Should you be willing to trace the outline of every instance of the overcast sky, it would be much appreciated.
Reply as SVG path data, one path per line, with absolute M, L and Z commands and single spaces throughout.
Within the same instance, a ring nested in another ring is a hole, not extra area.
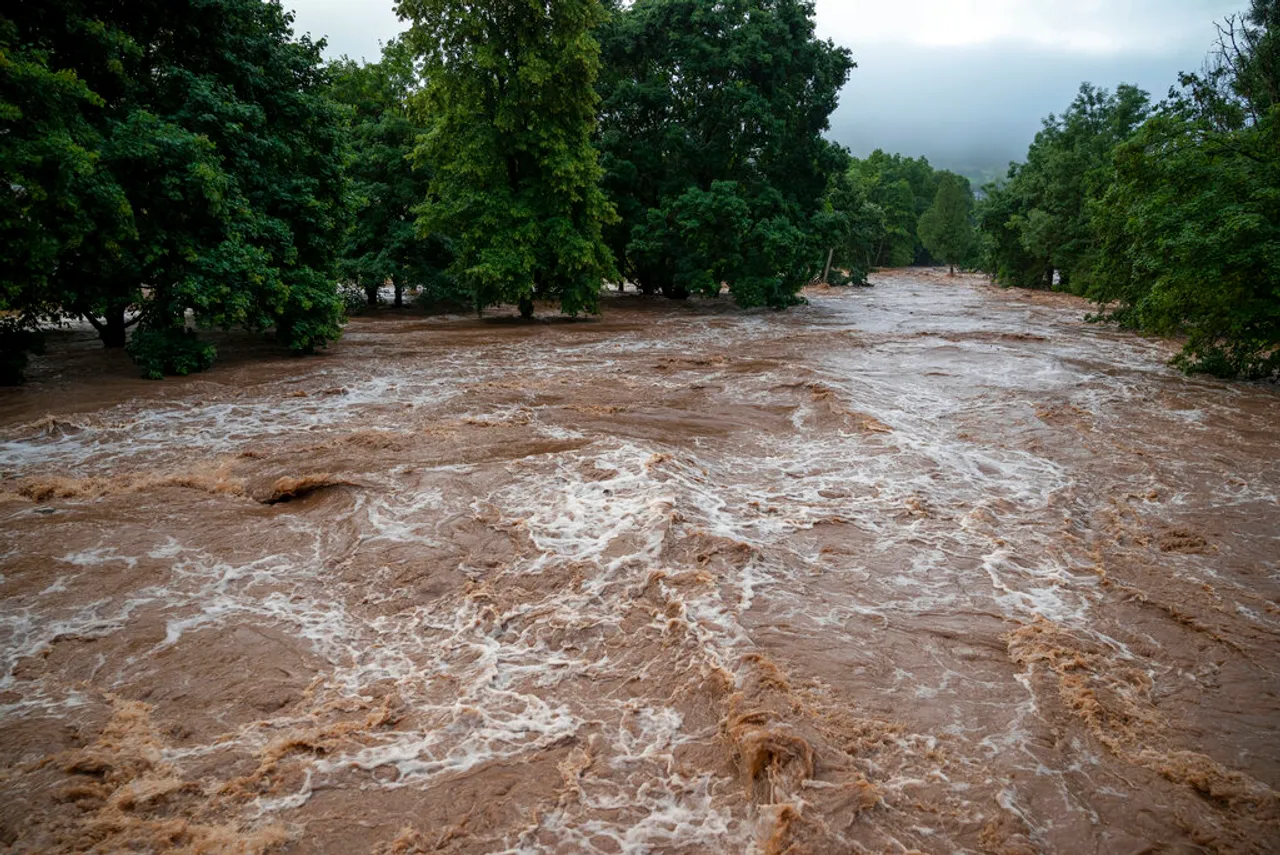
M 880 0 L 816 0 L 819 34 L 850 48 L 859 64 L 832 120 L 832 136 L 860 155 L 876 148 L 928 156 L 935 164 L 974 173 L 1021 158 L 1045 115 L 1067 107 L 1082 80 L 1110 88 L 1121 82 L 1134 83 L 1162 98 L 1180 70 L 1199 70 L 1214 35 L 1212 22 L 1249 5 L 1245 0 Z M 328 38 L 330 55 L 376 58 L 379 42 L 395 35 L 405 26 L 395 18 L 392 0 L 283 0 L 297 12 L 296 31 Z

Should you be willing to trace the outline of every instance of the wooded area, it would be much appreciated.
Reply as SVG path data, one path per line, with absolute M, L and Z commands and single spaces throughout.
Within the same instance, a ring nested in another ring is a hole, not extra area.
M 527 317 L 545 300 L 569 316 L 594 313 L 606 282 L 678 299 L 729 293 L 743 307 L 794 305 L 806 283 L 862 284 L 873 268 L 934 263 L 983 270 L 1005 285 L 1066 290 L 1096 301 L 1097 319 L 1156 334 L 1187 337 L 1181 367 L 1227 376 L 1270 377 L 1280 364 L 1280 0 L 1254 0 L 1248 12 L 1219 25 L 1219 47 L 1202 73 L 1185 74 L 1164 102 L 1126 84 L 1110 91 L 1086 84 L 1063 115 L 1048 117 L 1023 162 L 976 195 L 966 179 L 918 159 L 879 151 L 858 159 L 823 135 L 854 64 L 850 51 L 817 37 L 809 0 L 556 0 L 550 3 L 402 0 L 396 8 L 412 27 L 374 63 L 322 60 L 322 45 L 295 36 L 280 3 L 257 0 L 109 3 L 96 0 L 20 4 L 0 15 L 0 163 L 5 185 L 0 212 L 0 342 L 4 380 L 17 383 L 44 327 L 70 317 L 91 323 L 107 347 L 127 347 L 147 377 L 202 370 L 216 357 L 197 329 L 270 330 L 285 348 L 305 354 L 339 337 L 345 312 L 376 304 L 388 286 L 398 307 L 410 289 L 428 306 L 518 306 Z

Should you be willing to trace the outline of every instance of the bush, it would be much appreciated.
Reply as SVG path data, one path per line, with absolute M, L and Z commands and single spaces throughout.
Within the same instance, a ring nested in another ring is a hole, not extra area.
M 211 367 L 216 359 L 216 348 L 210 343 L 201 341 L 193 331 L 182 329 L 152 329 L 142 328 L 134 334 L 128 346 L 128 353 L 141 370 L 145 379 L 161 380 L 167 375 L 185 376 L 191 373 L 204 371 Z

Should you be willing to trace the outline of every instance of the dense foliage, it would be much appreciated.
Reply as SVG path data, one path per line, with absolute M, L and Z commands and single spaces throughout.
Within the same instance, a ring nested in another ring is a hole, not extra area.
M 1090 201 L 1110 183 L 1114 147 L 1131 136 L 1148 114 L 1149 95 L 1133 86 L 1121 86 L 1113 93 L 1085 84 L 1063 116 L 1048 116 L 1030 148 L 1026 162 L 1011 167 L 1007 182 L 986 188 L 987 199 L 980 217 L 986 238 L 987 267 L 1003 282 L 1024 287 L 1053 287 L 1056 282 L 1062 289 L 1084 292 L 1097 257 Z
M 139 323 L 158 331 L 184 327 L 188 311 L 200 325 L 274 330 L 281 341 L 295 351 L 310 351 L 340 334 L 341 308 L 332 279 L 335 250 L 347 221 L 341 112 L 322 92 L 319 45 L 291 38 L 290 19 L 278 4 L 252 0 L 144 0 L 124 5 L 96 0 L 52 0 L 11 5 L 0 19 L 0 119 L 4 124 L 0 161 L 5 187 L 0 208 L 4 306 L 30 322 L 73 315 L 92 322 L 107 347 L 125 346 L 127 327 Z
M 920 238 L 918 228 L 920 219 L 934 202 L 943 176 L 946 172 L 936 170 L 925 157 L 913 158 L 876 150 L 866 158 L 853 160 L 850 177 L 880 214 L 874 222 L 875 242 L 872 267 L 898 267 L 934 262 Z
M 599 0 L 557 0 L 547 3 L 524 0 L 498 0 L 481 4 L 457 0 L 400 0 L 398 11 L 414 23 L 407 38 L 424 61 L 426 84 L 417 108 L 428 129 L 417 152 L 418 162 L 432 170 L 429 193 L 419 212 L 422 231 L 450 235 L 455 256 L 450 272 L 476 308 L 515 302 L 526 316 L 533 313 L 535 299 L 556 301 L 566 315 L 596 312 L 602 280 L 613 273 L 612 259 L 601 232 L 615 216 L 600 187 L 601 168 L 591 140 L 598 104 L 594 86 L 599 69 L 599 48 L 593 33 L 604 15 Z
M 826 236 L 835 272 L 831 280 L 834 284 L 865 283 L 867 273 L 874 268 L 947 263 L 974 267 L 977 242 L 973 238 L 973 193 L 967 178 L 945 170 L 937 170 L 924 158 L 910 158 L 877 150 L 865 158 L 844 157 L 844 165 L 831 173 L 826 198 L 826 218 L 819 220 L 815 233 Z M 929 246 L 926 240 L 926 215 L 937 206 L 940 191 L 945 186 L 948 243 Z M 959 206 L 964 208 L 963 218 L 957 213 Z
M 356 201 L 355 220 L 345 242 L 339 267 L 342 276 L 365 292 L 367 306 L 378 306 L 380 290 L 390 282 L 396 307 L 401 307 L 406 286 L 421 287 L 428 302 L 445 302 L 454 296 L 445 270 L 452 261 L 447 239 L 440 235 L 419 235 L 414 210 L 427 197 L 431 172 L 414 166 L 411 156 L 425 128 L 411 117 L 409 102 L 420 87 L 412 51 L 406 42 L 396 39 L 385 46 L 379 62 L 363 64 L 345 58 L 333 64 L 331 96 L 352 110 L 350 176 Z
M 963 263 L 970 253 L 974 244 L 974 234 L 972 221 L 973 197 L 968 181 L 953 174 L 942 175 L 934 202 L 919 219 L 918 230 L 919 236 L 925 248 L 935 259 L 948 265 L 953 275 L 957 264 Z
M 830 177 L 822 210 L 815 223 L 815 231 L 823 245 L 827 247 L 827 260 L 821 279 L 832 285 L 867 284 L 867 276 L 876 263 L 876 256 L 884 235 L 884 211 L 869 200 L 867 191 L 852 169 L 852 158 L 844 154 L 846 165 L 834 171 Z
M 829 256 L 832 266 L 831 284 L 865 283 L 868 272 L 874 268 L 945 263 L 969 266 L 976 264 L 973 230 L 973 193 L 967 178 L 945 170 L 937 170 L 924 158 L 910 158 L 877 150 L 863 160 L 842 153 L 843 164 L 830 174 L 823 215 L 815 223 L 814 232 L 830 247 Z M 929 213 L 937 208 L 942 188 L 945 223 Z M 939 241 L 930 245 L 925 237 L 928 230 Z
M 1227 376 L 1271 377 L 1280 372 L 1280 3 L 1257 0 L 1248 16 L 1224 26 L 1219 51 L 1203 75 L 1184 75 L 1183 86 L 1137 134 L 1116 151 L 1116 177 L 1097 204 L 1099 260 L 1096 279 L 1088 294 L 1105 309 L 1101 317 L 1148 332 L 1187 335 L 1187 344 L 1178 361 L 1185 368 Z
M 638 0 L 626 7 L 616 3 L 601 33 L 605 69 L 599 84 L 603 100 L 599 139 L 606 171 L 606 187 L 622 218 L 607 233 L 623 275 L 645 292 L 676 298 L 718 294 L 725 283 L 739 305 L 780 307 L 794 303 L 799 289 L 820 273 L 829 248 L 822 237 L 824 201 L 831 173 L 843 163 L 842 152 L 822 137 L 853 64 L 848 52 L 814 36 L 813 4 L 807 0 Z
M 1180 87 L 1153 110 L 1143 92 L 1123 85 L 1113 95 L 1086 85 L 1062 119 L 1051 117 L 1032 146 L 1026 163 L 1012 166 L 1007 182 L 989 188 L 980 213 L 986 269 L 1005 285 L 1055 287 L 1086 295 L 1100 306 L 1096 318 L 1155 334 L 1184 336 L 1187 344 L 1176 362 L 1186 369 L 1228 376 L 1264 377 L 1280 375 L 1280 0 L 1254 0 L 1249 12 L 1220 24 L 1218 46 L 1202 74 L 1183 74 Z
M 808 282 L 864 283 L 872 268 L 917 264 L 980 265 L 1004 285 L 1066 289 L 1096 301 L 1100 320 L 1186 340 L 1181 366 L 1231 376 L 1280 376 L 1280 0 L 1254 0 L 1248 13 L 1225 21 L 1211 62 L 1157 105 L 1132 85 L 1111 92 L 1085 84 L 1064 114 L 1047 118 L 1025 158 L 975 201 L 968 180 L 919 159 L 878 151 L 859 159 L 822 137 L 853 64 L 849 52 L 815 36 L 813 0 L 399 0 L 397 10 L 412 26 L 373 63 L 320 62 L 321 45 L 295 37 L 279 0 L 52 0 L 5 6 L 0 27 L 0 382 L 18 382 L 48 323 L 78 317 L 93 325 L 108 348 L 126 346 L 147 376 L 204 370 L 216 354 L 194 331 L 209 327 L 271 330 L 292 351 L 309 352 L 339 336 L 344 312 L 375 304 L 389 286 L 399 307 L 406 289 L 421 289 L 428 303 L 513 304 L 529 316 L 540 299 L 568 314 L 594 313 L 604 281 L 634 283 L 642 292 L 676 298 L 729 292 L 741 306 L 791 306 Z
M 142 328 L 132 336 L 127 346 L 129 354 L 147 379 L 161 379 L 168 374 L 182 376 L 207 370 L 215 361 L 217 354 L 215 346 L 200 340 L 194 331 L 177 327 L 158 329 Z

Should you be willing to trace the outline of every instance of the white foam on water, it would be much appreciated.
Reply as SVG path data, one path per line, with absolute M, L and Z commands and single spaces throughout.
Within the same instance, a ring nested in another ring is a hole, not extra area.
M 95 567 L 114 562 L 121 562 L 132 568 L 137 566 L 138 560 L 135 556 L 120 555 L 115 547 L 103 546 L 92 549 L 68 554 L 61 557 L 60 561 L 82 567 Z
M 63 557 L 75 568 L 166 562 L 165 583 L 70 609 L 55 604 L 76 576 L 60 576 L 39 594 L 0 601 L 5 670 L 0 690 L 16 686 L 15 663 L 69 637 L 96 638 L 116 633 L 145 611 L 163 616 L 166 634 L 153 654 L 202 629 L 246 623 L 285 628 L 331 665 L 318 692 L 324 700 L 361 698 L 389 680 L 407 710 L 398 728 L 357 734 L 324 758 L 305 758 L 306 781 L 293 793 L 256 802 L 260 815 L 289 815 L 323 787 L 439 788 L 488 764 L 530 761 L 547 752 L 593 751 L 573 794 L 496 852 L 648 852 L 674 847 L 744 853 L 758 848 L 755 820 L 741 805 L 739 780 L 680 768 L 676 751 L 717 737 L 692 728 L 668 698 L 629 698 L 623 688 L 671 665 L 642 651 L 688 640 L 688 680 L 717 669 L 738 675 L 762 632 L 788 630 L 799 651 L 869 646 L 873 631 L 973 613 L 1009 628 L 1046 619 L 1102 645 L 1127 666 L 1144 662 L 1099 623 L 1099 583 L 1084 559 L 1059 545 L 1065 526 L 1086 513 L 1072 461 L 1037 442 L 1054 428 L 1034 414 L 1033 400 L 1068 403 L 1105 426 L 1119 402 L 1135 402 L 1169 372 L 1158 364 L 1158 349 L 1086 333 L 1097 358 L 1137 368 L 1084 377 L 1052 311 L 1022 307 L 973 319 L 987 304 L 968 288 L 903 294 L 901 289 L 854 299 L 818 297 L 795 317 L 832 332 L 927 336 L 817 352 L 809 363 L 751 375 L 697 364 L 688 375 L 650 371 L 654 359 L 749 354 L 753 338 L 779 334 L 764 314 L 673 322 L 660 339 L 647 332 L 572 343 L 510 342 L 441 357 L 425 379 L 417 365 L 309 376 L 307 397 L 281 399 L 278 387 L 245 391 L 236 400 L 147 407 L 134 403 L 87 415 L 65 430 L 17 431 L 0 443 L 0 466 L 23 477 L 45 464 L 84 474 L 108 473 L 123 462 L 229 452 L 303 435 L 398 428 L 407 409 L 454 406 L 454 416 L 582 446 L 512 461 L 433 469 L 404 466 L 368 478 L 340 518 L 315 526 L 300 514 L 277 521 L 300 545 L 286 553 L 233 561 L 170 534 L 130 555 L 107 545 Z M 470 385 L 509 379 L 512 366 L 543 383 L 570 382 L 583 367 L 616 371 L 640 364 L 618 381 L 667 392 L 714 379 L 721 397 L 737 406 L 790 407 L 791 434 L 673 443 L 591 435 L 527 396 L 525 402 L 475 410 L 460 406 Z M 385 566 L 358 580 L 338 575 L 326 528 L 354 531 L 355 550 L 449 546 L 444 520 L 468 510 L 530 546 L 508 565 L 457 568 L 473 585 L 432 603 L 385 613 L 363 607 L 398 602 Z M 957 718 L 934 734 L 966 747 L 954 762 L 996 766 L 1054 782 L 1049 797 L 1090 822 L 1084 799 L 1067 784 L 1099 762 L 1079 747 L 1077 764 L 1058 769 L 1046 762 L 1035 684 L 1029 670 L 1014 676 L 1022 692 L 991 711 L 1000 733 Z M 945 649 L 885 670 L 881 697 L 973 711 L 999 683 L 959 671 Z M 797 399 L 791 370 L 828 388 L 851 415 L 851 428 L 813 430 L 822 408 Z M 74 692 L 53 696 L 24 679 L 21 702 L 0 707 L 0 718 L 21 717 L 84 703 Z M 1233 507 L 1276 500 L 1276 474 L 1263 472 L 1218 490 Z M 681 550 L 700 539 L 721 539 L 734 555 L 716 560 L 709 584 L 679 579 L 701 568 Z M 967 313 L 971 332 L 1029 331 L 1045 337 L 1029 351 L 1012 344 L 949 336 L 957 314 Z M 998 803 L 1039 831 L 1049 831 L 1033 791 L 1007 786 Z M 227 735 L 222 743 L 261 748 L 270 736 L 308 723 L 301 713 Z M 478 496 L 444 484 L 480 473 L 504 475 L 498 488 Z M 823 552 L 823 525 L 847 531 L 851 554 Z M 1218 415 L 1209 405 L 1176 417 L 1191 432 Z M 509 603 L 500 594 L 536 577 L 525 600 Z M 906 776 L 876 782 L 888 793 L 921 783 Z M 178 761 L 217 749 L 199 746 L 167 753 Z M 933 751 L 937 742 L 902 740 L 902 751 Z M 1254 608 L 1236 606 L 1254 624 L 1273 623 Z M 668 607 L 637 623 L 649 599 Z M 1187 572 L 1205 573 L 1205 559 L 1187 556 Z M 862 415 L 888 429 L 857 430 Z M 634 647 L 601 643 L 631 633 Z M 972 784 L 940 776 L 959 793 Z M 930 825 L 915 830 L 934 841 L 940 832 Z

